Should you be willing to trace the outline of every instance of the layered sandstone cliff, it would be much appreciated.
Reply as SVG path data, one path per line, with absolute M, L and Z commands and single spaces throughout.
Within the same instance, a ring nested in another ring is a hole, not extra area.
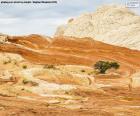
M 12 42 L 9 38 L 7 42 L 0 45 L 0 51 L 2 52 L 6 52 L 18 54 L 29 61 L 36 64 L 47 64 L 66 65 L 78 65 L 93 66 L 96 62 L 100 60 L 104 60 L 117 61 L 121 66 L 120 70 L 125 73 L 130 74 L 137 72 L 140 68 L 140 64 L 139 62 L 140 56 L 140 52 L 138 51 L 129 49 L 122 47 L 115 46 L 107 44 L 94 40 L 90 38 L 84 38 L 64 37 L 57 37 L 52 39 L 50 43 L 46 43 L 42 42 L 42 44 L 41 41 L 44 41 L 44 38 L 39 38 L 41 39 L 40 43 L 40 44 L 38 44 L 34 41 L 30 43 L 32 45 L 31 46 L 27 46 L 24 41 L 28 41 L 29 38 L 25 38 L 23 39 L 12 37 L 12 38 Z M 37 47 L 36 48 L 32 47 L 31 47 L 36 43 Z M 21 42 L 13 41 L 13 40 L 17 40 Z M 44 44 L 42 47 L 38 47 L 43 44 Z

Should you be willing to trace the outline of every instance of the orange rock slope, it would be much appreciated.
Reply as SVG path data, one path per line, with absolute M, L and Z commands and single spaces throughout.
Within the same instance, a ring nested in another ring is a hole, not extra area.
M 57 37 L 50 40 L 50 39 L 37 35 L 29 35 L 31 36 L 17 37 L 8 37 L 8 41 L 10 41 L 6 43 L 0 44 L 0 51 L 3 52 L 7 52 L 19 54 L 31 62 L 39 64 L 64 64 L 81 65 L 85 65 L 90 66 L 94 65 L 94 63 L 100 60 L 108 60 L 115 61 L 119 62 L 121 66 L 120 71 L 124 72 L 128 74 L 131 74 L 140 70 L 140 51 L 132 50 L 123 47 L 119 47 L 107 44 L 93 40 L 89 38 L 83 38 L 79 39 L 72 37 Z
M 46 46 L 50 43 L 50 39 L 52 38 L 45 36 L 37 35 L 35 34 L 31 34 L 33 35 L 25 36 L 11 36 L 13 37 L 9 36 L 8 35 L 7 40 L 10 42 L 22 45 L 26 47 L 32 48 L 35 49 L 42 49 L 46 47 L 48 47 Z

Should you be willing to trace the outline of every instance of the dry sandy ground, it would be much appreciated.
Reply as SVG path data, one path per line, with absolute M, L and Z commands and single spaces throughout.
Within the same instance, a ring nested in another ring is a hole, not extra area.
M 140 100 L 139 95 L 140 97 L 139 89 L 131 91 L 131 92 L 124 88 L 118 88 L 113 87 L 111 88 L 104 88 L 104 91 L 107 92 L 103 94 L 94 92 L 86 93 L 81 93 L 80 92 L 81 96 L 89 97 L 88 101 L 84 102 L 85 101 L 78 101 L 78 103 L 77 104 L 72 106 L 72 108 L 76 107 L 73 109 L 72 110 L 70 104 L 68 107 L 70 108 L 64 108 L 56 103 L 53 103 L 49 104 L 44 102 L 43 99 L 50 99 L 46 97 L 44 98 L 39 98 L 40 99 L 36 101 L 32 100 L 26 100 L 14 97 L 5 97 L 1 96 L 0 99 L 0 115 L 3 116 L 139 116 L 140 114 Z M 36 96 L 31 97 L 33 98 L 37 98 Z M 78 105 L 81 105 L 81 107 L 78 107 Z

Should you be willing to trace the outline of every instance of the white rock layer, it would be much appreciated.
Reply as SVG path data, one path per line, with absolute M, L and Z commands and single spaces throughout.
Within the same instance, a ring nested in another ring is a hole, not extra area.
M 140 16 L 137 15 L 132 12 L 128 9 L 122 6 L 112 5 L 108 5 L 110 6 L 104 6 L 98 9 L 96 12 L 92 13 L 84 14 L 68 22 L 67 25 L 58 27 L 58 29 L 55 36 L 66 36 L 83 37 L 90 37 L 96 40 L 104 42 L 109 44 L 126 47 L 128 48 L 140 50 Z

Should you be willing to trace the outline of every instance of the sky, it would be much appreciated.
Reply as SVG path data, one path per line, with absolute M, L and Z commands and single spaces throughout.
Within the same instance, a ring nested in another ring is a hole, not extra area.
M 125 3 L 129 0 L 57 0 L 58 3 L 57 4 L 53 3 L 55 4 L 0 4 L 0 33 L 12 35 L 21 35 L 36 34 L 40 34 L 44 35 L 53 36 L 58 26 L 64 24 L 68 21 L 68 19 L 78 16 L 83 13 L 92 12 L 93 12 L 99 7 L 103 5 L 110 4 L 118 4 L 125 5 Z M 138 14 L 140 15 L 140 7 L 136 8 L 131 9 L 133 10 Z M 1 1 L 3 1 L 4 0 L 0 0 Z

